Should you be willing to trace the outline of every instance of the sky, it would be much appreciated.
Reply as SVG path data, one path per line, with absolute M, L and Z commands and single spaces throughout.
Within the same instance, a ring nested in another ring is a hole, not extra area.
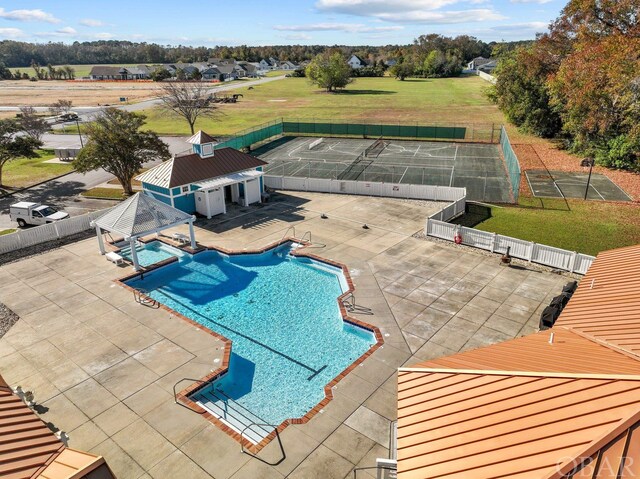
M 165 45 L 213 46 L 218 45 L 332 44 L 361 45 L 409 44 L 420 34 L 435 33 L 450 36 L 465 34 L 489 41 L 534 39 L 536 32 L 546 31 L 548 23 L 557 17 L 568 0 L 237 0 L 233 1 L 161 0 L 39 0 L 0 0 L 0 38 L 34 42 L 66 42 L 111 39 L 153 42 Z

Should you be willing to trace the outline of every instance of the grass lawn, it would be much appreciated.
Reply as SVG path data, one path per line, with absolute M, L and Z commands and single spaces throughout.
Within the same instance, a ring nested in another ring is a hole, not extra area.
M 0 236 L 1 236 L 13 233 L 17 230 L 13 229 L 6 229 L 4 230 L 0 230 Z
M 5 164 L 2 173 L 3 185 L 14 189 L 29 186 L 66 173 L 73 171 L 72 165 L 68 163 L 45 163 L 45 161 L 55 157 L 53 150 L 38 150 L 38 158 L 23 158 L 11 161 Z
M 107 199 L 122 200 L 124 192 L 122 188 L 114 188 L 96 187 L 80 193 L 82 196 L 89 197 L 102 198 Z
M 592 255 L 596 255 L 601 251 L 636 244 L 640 239 L 640 208 L 635 204 L 626 205 L 593 201 L 548 199 L 521 197 L 519 206 L 497 207 L 488 207 L 471 205 L 470 213 L 454 222 L 482 230 Z
M 213 135 L 227 135 L 281 117 L 292 119 L 318 119 L 367 120 L 385 122 L 408 122 L 453 124 L 457 122 L 485 124 L 490 123 L 502 124 L 504 120 L 502 113 L 487 100 L 484 93 L 490 84 L 475 76 L 457 78 L 437 79 L 408 79 L 402 82 L 390 77 L 376 78 L 359 78 L 341 93 L 327 93 L 310 84 L 306 78 L 287 78 L 256 86 L 252 89 L 242 88 L 232 92 L 244 94 L 237 104 L 221 104 L 217 118 L 199 120 L 196 124 L 196 129 L 202 129 Z M 186 121 L 155 108 L 144 112 L 148 117 L 148 128 L 162 134 L 190 134 Z
M 264 76 L 269 77 L 274 77 L 281 76 L 292 73 L 292 71 L 280 70 L 273 70 L 265 73 Z

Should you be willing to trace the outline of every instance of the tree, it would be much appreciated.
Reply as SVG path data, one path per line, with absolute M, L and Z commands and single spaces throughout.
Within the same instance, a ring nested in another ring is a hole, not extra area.
M 30 106 L 20 107 L 20 119 L 19 124 L 22 131 L 35 140 L 40 141 L 43 135 L 51 129 L 45 119 L 39 116 L 34 108 Z
M 190 79 L 193 80 L 198 81 L 202 79 L 202 74 L 200 70 L 195 68 L 190 76 Z
M 0 186 L 2 186 L 2 170 L 6 163 L 12 160 L 23 157 L 31 158 L 37 156 L 36 150 L 43 145 L 40 141 L 29 136 L 19 134 L 21 130 L 20 125 L 13 119 L 0 120 Z
M 87 139 L 85 146 L 80 152 L 73 163 L 76 170 L 83 173 L 101 168 L 115 176 L 121 184 L 126 195 L 133 195 L 133 190 L 131 184 L 132 179 L 139 171 L 146 162 L 159 159 L 165 160 L 170 158 L 168 147 L 154 132 L 140 130 L 145 123 L 145 116 L 113 108 L 106 108 L 94 122 L 88 123 L 85 127 Z
M 206 84 L 198 83 L 179 83 L 171 82 L 163 86 L 163 95 L 161 99 L 164 109 L 176 115 L 185 119 L 189 125 L 192 134 L 196 133 L 194 127 L 198 118 L 208 117 L 212 118 L 219 114 L 214 100 L 214 96 L 209 92 L 209 88 Z
M 324 89 L 328 92 L 335 92 L 338 88 L 343 88 L 353 81 L 351 77 L 351 68 L 341 52 L 336 51 L 332 53 L 328 52 L 318 55 L 309 63 L 305 70 L 306 77 L 309 78 L 310 82 Z
M 163 81 L 170 78 L 172 76 L 170 71 L 163 67 L 159 67 L 151 73 L 150 76 L 152 80 L 158 82 Z
M 404 62 L 399 62 L 392 66 L 389 71 L 395 78 L 401 80 L 399 81 L 403 81 L 408 77 L 413 75 L 415 71 L 415 67 L 413 63 L 406 61 L 402 61 Z
M 72 106 L 72 101 L 64 99 L 59 99 L 49 107 L 49 110 L 52 115 L 57 116 L 63 114 L 70 113 Z

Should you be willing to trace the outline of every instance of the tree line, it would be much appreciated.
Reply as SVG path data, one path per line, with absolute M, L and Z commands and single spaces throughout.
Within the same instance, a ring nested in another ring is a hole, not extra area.
M 39 65 L 117 64 L 188 63 L 205 61 L 210 58 L 233 58 L 239 61 L 257 62 L 264 58 L 273 57 L 283 61 L 287 60 L 297 63 L 311 59 L 329 49 L 339 50 L 345 55 L 355 54 L 368 61 L 400 57 L 414 59 L 423 58 L 432 50 L 436 49 L 445 53 L 455 51 L 461 60 L 468 61 L 477 56 L 489 56 L 498 43 L 494 42 L 486 43 L 473 37 L 464 35 L 453 38 L 433 34 L 421 36 L 409 45 L 363 46 L 289 45 L 255 46 L 217 46 L 213 47 L 171 46 L 152 43 L 111 40 L 65 43 L 60 42 L 32 43 L 9 40 L 0 41 L 0 61 L 8 68 L 30 68 L 33 62 Z
M 556 20 L 551 24 L 549 33 L 540 35 L 534 43 L 506 53 L 500 61 L 496 70 L 497 82 L 490 96 L 503 111 L 509 120 L 524 131 L 548 138 L 563 137 L 574 152 L 594 157 L 599 164 L 611 167 L 640 171 L 640 53 L 640 0 L 570 0 Z

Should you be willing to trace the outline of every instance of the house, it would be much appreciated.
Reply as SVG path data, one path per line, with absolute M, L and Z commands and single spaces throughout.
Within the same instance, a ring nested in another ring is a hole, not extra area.
M 114 475 L 103 457 L 67 447 L 63 439 L 67 436 L 63 433 L 56 435 L 41 418 L 37 415 L 29 404 L 26 393 L 19 387 L 12 389 L 0 375 L 0 436 L 2 440 L 0 451 L 0 477 L 20 479 L 24 478 L 53 479 L 71 478 L 114 479 Z
M 500 477 L 536 479 L 621 478 L 639 477 L 640 449 L 640 343 L 640 245 L 601 252 L 574 292 L 552 328 L 512 340 L 401 368 L 398 374 L 397 473 L 399 479 L 435 477 L 466 477 L 480 479 Z
M 106 66 L 97 65 L 92 68 L 89 75 L 90 79 L 95 80 L 135 80 L 148 79 L 149 77 L 148 69 L 143 69 L 139 67 L 128 67 Z
M 470 70 L 477 70 L 480 66 L 496 61 L 494 60 L 485 58 L 481 56 L 475 58 L 468 63 L 467 68 Z
M 264 189 L 262 177 L 262 169 L 267 163 L 250 155 L 228 147 L 216 149 L 217 141 L 205 132 L 200 131 L 186 141 L 192 145 L 192 152 L 179 155 L 139 175 L 136 179 L 140 181 L 145 194 L 188 213 L 198 213 L 208 218 L 220 214 L 225 214 L 229 203 L 238 203 L 244 206 L 261 202 Z
M 202 80 L 215 81 L 224 81 L 224 74 L 216 67 L 209 67 L 201 71 L 202 76 Z
M 237 67 L 241 68 L 244 72 L 244 77 L 253 78 L 257 77 L 258 75 L 259 64 L 255 63 L 252 63 L 244 61 L 239 61 L 241 62 L 237 62 Z
M 219 72 L 220 70 L 221 76 L 220 81 L 227 81 L 236 80 L 239 76 L 236 70 L 236 66 L 232 64 L 220 64 L 215 67 Z
M 353 69 L 359 69 L 367 66 L 368 63 L 363 59 L 357 55 L 353 54 L 349 59 L 347 62 Z
M 388 60 L 384 60 L 384 65 L 387 67 L 391 67 L 396 65 L 398 61 L 396 60 L 398 59 L 386 59 Z
M 280 63 L 280 69 L 288 71 L 293 71 L 298 69 L 300 67 L 299 66 L 289 61 L 285 61 Z
M 492 60 L 479 66 L 477 69 L 478 72 L 483 72 L 491 75 L 496 68 L 497 66 L 497 60 Z
M 260 70 L 265 71 L 271 70 L 275 69 L 274 65 L 267 59 L 261 59 L 259 63 L 260 69 Z

